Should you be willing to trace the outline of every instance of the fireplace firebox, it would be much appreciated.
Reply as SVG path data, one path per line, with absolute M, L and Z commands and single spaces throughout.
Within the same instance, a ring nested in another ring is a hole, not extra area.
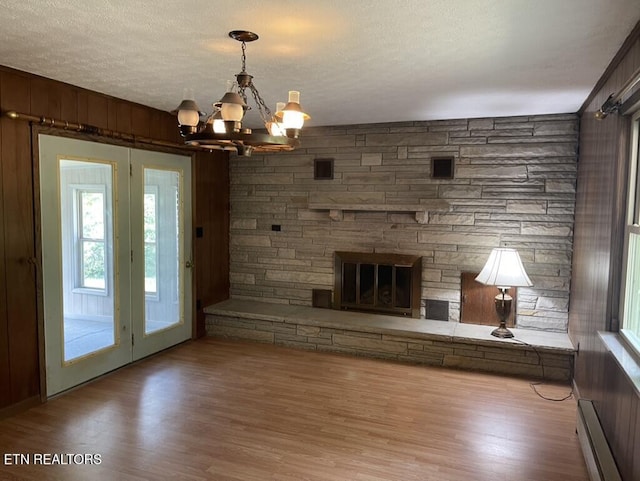
M 335 252 L 335 275 L 334 308 L 338 309 L 375 312 L 418 318 L 420 317 L 420 304 L 422 261 L 420 256 L 397 254 L 342 252 Z

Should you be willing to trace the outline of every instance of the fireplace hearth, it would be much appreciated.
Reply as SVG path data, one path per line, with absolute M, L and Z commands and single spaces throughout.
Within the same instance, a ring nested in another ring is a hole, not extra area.
M 335 267 L 334 271 L 335 283 L 334 308 L 338 309 L 374 312 L 418 318 L 420 317 L 420 302 L 422 261 L 420 256 L 395 254 L 346 252 L 335 252 Z

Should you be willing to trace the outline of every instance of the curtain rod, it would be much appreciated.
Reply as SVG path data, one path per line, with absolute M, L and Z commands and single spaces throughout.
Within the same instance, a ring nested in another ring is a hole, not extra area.
M 620 90 L 619 93 L 612 93 L 603 104 L 599 110 L 595 114 L 596 119 L 601 120 L 608 116 L 611 113 L 619 111 L 622 104 L 622 99 L 640 80 L 640 68 L 638 68 Z
M 2 115 L 15 120 L 22 120 L 35 123 L 39 125 L 82 133 L 107 137 L 134 143 L 139 143 L 180 149 L 195 150 L 203 150 L 187 145 L 168 141 L 158 140 L 146 137 L 133 135 L 102 128 L 87 124 L 67 121 L 53 118 L 49 118 L 42 116 L 40 117 L 15 111 L 3 111 Z

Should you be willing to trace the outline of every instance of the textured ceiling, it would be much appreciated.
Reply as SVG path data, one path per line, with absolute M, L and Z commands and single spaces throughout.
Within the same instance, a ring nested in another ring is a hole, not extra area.
M 571 112 L 578 109 L 640 17 L 639 0 L 294 0 L 264 1 L 165 0 L 0 0 L 0 64 L 169 111 L 178 106 L 185 88 L 192 88 L 201 109 L 209 111 L 224 92 L 226 81 L 240 71 L 240 44 L 227 36 L 229 30 L 244 29 L 258 33 L 261 39 L 247 45 L 247 70 L 270 108 L 278 101 L 286 99 L 288 89 L 301 90 L 301 103 L 313 118 L 308 125 L 324 125 Z M 256 127 L 257 113 L 249 112 L 247 122 Z

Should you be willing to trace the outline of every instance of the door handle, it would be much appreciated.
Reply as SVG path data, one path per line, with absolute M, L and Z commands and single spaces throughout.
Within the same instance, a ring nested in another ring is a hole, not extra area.
M 187 268 L 191 268 L 194 267 L 194 264 L 191 260 L 187 260 L 185 264 L 186 269 Z

